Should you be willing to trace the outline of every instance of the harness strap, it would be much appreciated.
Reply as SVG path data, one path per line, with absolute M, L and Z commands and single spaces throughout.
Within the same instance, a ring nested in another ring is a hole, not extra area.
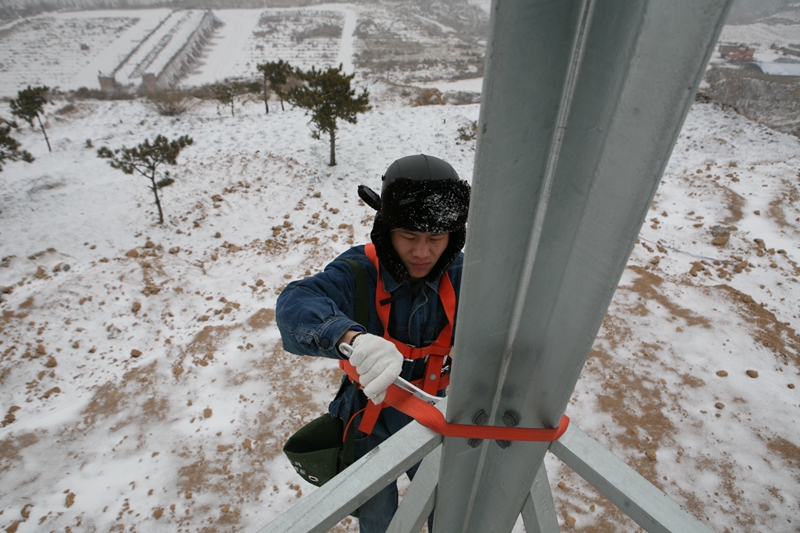
M 384 338 L 393 342 L 405 359 L 417 359 L 428 358 L 425 373 L 426 377 L 421 388 L 432 395 L 448 386 L 442 383 L 441 369 L 444 365 L 444 360 L 449 354 L 452 347 L 451 341 L 456 307 L 456 295 L 449 276 L 446 271 L 439 282 L 439 297 L 444 309 L 448 322 L 432 345 L 424 347 L 413 347 L 399 341 L 389 335 L 388 328 L 391 304 L 384 305 L 380 303 L 392 297 L 385 289 L 380 273 L 379 262 L 374 244 L 368 243 L 364 248 L 365 254 L 376 269 L 377 275 L 375 306 L 384 329 Z M 429 376 L 436 376 L 432 381 Z
M 444 436 L 461 438 L 518 441 L 543 442 L 551 442 L 561 437 L 569 425 L 569 417 L 563 414 L 557 428 L 527 428 L 496 426 L 485 426 L 449 423 L 445 420 L 444 415 L 435 407 L 394 385 L 390 385 L 387 391 L 385 402 L 381 405 L 389 405 L 412 417 L 418 422 Z M 339 365 L 355 383 L 359 378 L 354 366 L 342 360 Z M 364 418 L 366 418 L 370 406 L 376 404 L 369 402 Z
M 391 406 L 385 401 L 380 405 L 368 400 L 366 407 L 360 411 L 363 415 L 361 421 L 358 426 L 358 430 L 366 434 L 371 434 L 382 409 Z M 339 366 L 350 378 L 353 384 L 356 385 L 358 375 L 354 365 L 346 360 L 339 360 Z M 428 381 L 433 384 L 434 380 L 424 379 L 411 381 L 411 384 L 422 389 L 424 382 Z M 445 389 L 449 384 L 449 374 L 440 377 L 439 384 Z M 439 391 L 426 392 L 434 395 Z M 356 375 L 356 379 L 352 378 Z
M 388 329 L 391 306 L 391 294 L 385 290 L 380 273 L 379 262 L 374 244 L 369 243 L 365 245 L 365 254 L 376 269 L 377 277 L 375 299 L 375 306 L 384 330 L 384 338 L 392 342 L 407 361 L 427 358 L 424 377 L 411 383 L 432 395 L 449 386 L 449 373 L 442 370 L 452 348 L 451 344 L 456 305 L 456 295 L 449 276 L 446 271 L 439 282 L 439 297 L 448 321 L 434 343 L 425 347 L 414 347 L 401 342 L 390 336 Z M 368 292 L 366 286 L 366 277 L 360 265 L 355 260 L 345 259 L 356 273 L 356 321 L 367 329 L 366 303 Z M 385 402 L 379 405 L 368 400 L 358 430 L 370 435 L 382 409 L 389 405 Z M 347 371 L 346 366 L 351 367 L 352 374 L 357 375 L 354 368 L 348 361 L 340 361 L 340 366 L 353 379 L 351 373 Z M 359 310 L 363 313 L 363 321 L 359 319 Z

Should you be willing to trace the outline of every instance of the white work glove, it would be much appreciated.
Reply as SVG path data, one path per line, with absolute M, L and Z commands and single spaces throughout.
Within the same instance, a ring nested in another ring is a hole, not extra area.
M 385 398 L 387 389 L 401 373 L 404 358 L 393 343 L 379 336 L 367 333 L 362 333 L 355 337 L 352 343 L 353 351 L 350 357 L 350 361 L 355 367 L 360 377 L 359 380 L 366 396 L 376 404 L 382 403 Z

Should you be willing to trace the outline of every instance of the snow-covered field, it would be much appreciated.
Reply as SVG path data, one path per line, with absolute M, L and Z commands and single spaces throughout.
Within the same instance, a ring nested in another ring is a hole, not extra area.
M 373 212 L 357 200 L 356 185 L 378 186 L 380 174 L 397 157 L 422 152 L 448 159 L 463 177 L 471 179 L 475 142 L 457 142 L 459 128 L 478 118 L 478 105 L 412 107 L 378 99 L 356 125 L 343 124 L 337 144 L 338 167 L 327 167 L 328 144 L 313 140 L 302 110 L 265 113 L 258 102 L 239 103 L 235 119 L 208 101 L 177 118 L 163 118 L 141 101 L 52 103 L 45 120 L 54 151 L 49 154 L 41 134 L 25 126 L 15 135 L 36 158 L 35 163 L 8 162 L 0 175 L 0 357 L 0 526 L 12 533 L 42 531 L 253 532 L 311 491 L 280 453 L 288 434 L 324 411 L 338 384 L 338 369 L 329 361 L 296 357 L 282 351 L 274 321 L 275 299 L 287 282 L 317 271 L 351 244 L 367 241 Z M 800 391 L 800 267 L 800 145 L 797 138 L 777 133 L 713 105 L 695 104 L 688 117 L 655 200 L 567 413 L 582 428 L 718 532 L 800 532 Z M 162 192 L 166 223 L 158 224 L 145 179 L 122 174 L 94 155 L 98 146 L 131 146 L 157 135 L 194 137 L 171 172 L 176 182 Z M 637 527 L 552 456 L 547 461 L 562 530 L 588 532 L 637 531 Z M 211 50 L 198 77 L 217 68 Z M 347 519 L 335 531 L 357 531 L 357 522 Z M 370 90 L 379 97 L 382 86 L 375 81 Z
M 0 29 L 0 96 L 16 97 L 16 91 L 27 86 L 45 85 L 63 90 L 73 90 L 83 87 L 99 89 L 98 73 L 108 74 L 113 71 L 136 46 L 171 13 L 166 9 L 122 10 L 49 13 L 11 23 Z
M 409 11 L 399 17 L 397 12 L 402 6 L 391 8 L 378 4 L 357 4 L 337 3 L 295 8 L 213 10 L 214 14 L 223 24 L 215 32 L 193 69 L 181 82 L 186 87 L 221 81 L 227 78 L 257 77 L 256 64 L 281 59 L 303 69 L 342 65 L 346 73 L 358 72 L 359 77 L 389 77 L 396 83 L 479 77 L 483 59 L 483 46 L 476 37 L 464 35 L 440 23 Z M 165 9 L 144 10 L 95 11 L 47 13 L 0 27 L 0 96 L 13 97 L 16 91 L 29 85 L 46 85 L 66 91 L 81 88 L 99 89 L 98 73 L 109 74 L 129 55 L 146 55 L 154 52 L 149 45 L 136 49 L 171 13 Z M 162 30 L 176 34 L 167 44 L 176 51 L 191 32 L 165 24 Z M 139 80 L 123 70 L 116 80 L 124 86 Z M 176 20 L 203 13 L 198 11 L 184 15 L 180 11 L 172 17 Z M 164 51 L 162 61 L 168 60 L 173 54 Z M 158 43 L 157 34 L 151 40 Z M 192 24 L 184 24 L 190 31 Z

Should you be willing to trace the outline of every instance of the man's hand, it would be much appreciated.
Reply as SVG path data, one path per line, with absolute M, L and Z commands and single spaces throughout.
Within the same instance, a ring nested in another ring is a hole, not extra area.
M 385 398 L 387 388 L 401 373 L 403 362 L 403 357 L 393 343 L 381 337 L 367 333 L 362 333 L 353 340 L 353 351 L 349 361 L 355 366 L 360 378 L 360 383 L 364 389 L 365 395 L 377 404 L 382 403 Z

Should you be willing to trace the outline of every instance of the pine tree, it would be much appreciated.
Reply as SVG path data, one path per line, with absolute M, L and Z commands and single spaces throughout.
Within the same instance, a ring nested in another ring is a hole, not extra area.
M 233 81 L 214 84 L 212 88 L 216 99 L 222 104 L 230 107 L 232 116 L 235 116 L 234 109 L 235 97 L 243 92 L 247 91 L 247 84 L 240 81 Z
M 296 75 L 303 82 L 302 86 L 290 90 L 288 96 L 292 103 L 307 110 L 311 115 L 311 120 L 315 128 L 311 136 L 319 140 L 323 133 L 328 135 L 330 140 L 330 166 L 336 166 L 335 150 L 336 134 L 338 129 L 337 120 L 341 119 L 353 124 L 357 123 L 357 114 L 370 110 L 368 92 L 365 88 L 357 97 L 356 90 L 350 86 L 354 75 L 343 75 L 341 63 L 337 68 L 330 67 L 324 71 L 313 68 L 309 71 L 297 71 Z
M 163 164 L 175 165 L 181 150 L 185 147 L 193 144 L 193 139 L 187 136 L 182 136 L 175 140 L 171 141 L 162 135 L 157 135 L 152 145 L 148 139 L 133 148 L 122 147 L 113 151 L 104 146 L 98 149 L 97 153 L 98 157 L 109 159 L 109 163 L 113 168 L 122 170 L 125 174 L 131 174 L 135 171 L 150 180 L 150 187 L 154 194 L 160 225 L 164 219 L 158 190 L 173 183 L 168 171 L 164 173 L 164 178 L 156 182 L 157 168 Z
M 10 122 L 0 119 L 0 170 L 2 172 L 4 161 L 16 161 L 21 160 L 29 163 L 34 160 L 31 154 L 24 150 L 19 150 L 20 143 L 10 135 L 12 128 L 16 129 L 18 125 L 14 122 Z
M 47 94 L 50 89 L 46 86 L 31 87 L 30 85 L 25 89 L 18 91 L 17 99 L 12 99 L 10 102 L 11 114 L 25 120 L 33 127 L 33 119 L 36 118 L 44 135 L 49 151 L 52 152 L 52 150 L 40 115 L 44 115 L 44 106 L 47 102 Z
M 275 62 L 270 62 L 258 64 L 256 68 L 262 74 L 263 82 L 263 95 L 267 115 L 269 112 L 268 104 L 269 88 L 279 96 L 282 110 L 284 110 L 283 103 L 286 94 L 284 88 L 293 70 L 289 63 L 281 60 Z

